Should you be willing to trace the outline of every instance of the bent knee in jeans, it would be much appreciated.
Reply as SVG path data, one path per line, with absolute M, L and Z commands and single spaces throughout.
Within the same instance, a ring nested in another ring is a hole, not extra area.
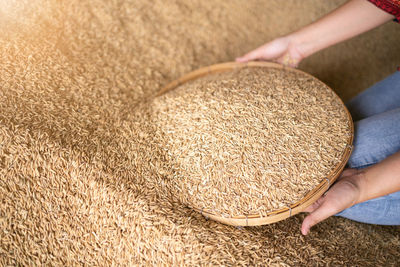
M 354 149 L 348 163 L 350 168 L 364 168 L 380 162 L 387 157 L 399 151 L 400 151 L 400 72 L 397 72 L 386 79 L 378 83 L 359 95 L 349 102 L 348 106 L 353 116 L 361 119 L 355 122 L 355 126 Z M 394 193 L 364 202 L 355 205 L 335 215 L 361 222 L 366 223 L 386 225 L 400 225 L 400 191 Z

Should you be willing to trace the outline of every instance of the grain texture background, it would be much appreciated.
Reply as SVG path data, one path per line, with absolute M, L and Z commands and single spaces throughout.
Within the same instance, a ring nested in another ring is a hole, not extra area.
M 156 194 L 154 177 L 160 173 L 150 163 L 155 156 L 146 142 L 146 116 L 143 112 L 146 99 L 171 80 L 199 67 L 230 60 L 271 39 L 312 21 L 344 1 L 290 0 L 284 2 L 276 0 L 225 1 L 175 0 L 81 1 L 9 0 L 0 3 L 0 265 L 14 264 L 31 265 L 131 265 L 136 264 L 213 265 L 217 264 L 234 265 L 326 265 L 396 265 L 400 256 L 399 228 L 365 225 L 338 218 L 331 218 L 314 228 L 310 236 L 302 237 L 299 229 L 303 214 L 269 226 L 249 228 L 236 228 L 205 220 L 201 215 Z M 392 72 L 400 60 L 398 25 L 390 23 L 365 35 L 317 54 L 304 62 L 300 67 L 322 79 L 346 99 Z

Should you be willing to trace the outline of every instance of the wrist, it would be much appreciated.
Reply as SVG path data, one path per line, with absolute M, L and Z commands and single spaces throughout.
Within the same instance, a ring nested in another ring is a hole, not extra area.
M 366 200 L 365 196 L 366 188 L 366 177 L 365 179 L 366 174 L 366 170 L 364 169 L 360 170 L 357 170 L 357 172 L 349 178 L 349 181 L 354 184 L 358 191 L 358 196 L 356 200 L 355 198 L 355 203 L 353 204 L 357 204 L 365 201 Z
M 297 50 L 299 54 L 301 54 L 302 58 L 305 58 L 313 54 L 319 50 L 317 47 L 315 40 L 314 42 L 312 36 L 308 37 L 306 33 L 303 29 L 300 29 L 300 30 L 293 33 L 288 36 L 291 45 L 295 47 L 296 47 Z

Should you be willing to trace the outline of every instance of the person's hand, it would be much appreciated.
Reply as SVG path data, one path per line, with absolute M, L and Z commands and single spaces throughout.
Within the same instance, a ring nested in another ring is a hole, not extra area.
M 346 169 L 341 175 L 333 186 L 321 197 L 314 203 L 304 210 L 311 213 L 303 220 L 301 231 L 303 235 L 307 235 L 311 227 L 320 222 L 337 213 L 358 203 L 360 199 L 361 192 L 360 187 L 360 181 L 362 180 L 363 172 L 355 169 Z
M 316 21 L 302 28 L 295 32 L 280 38 L 274 40 L 254 50 L 243 56 L 236 59 L 239 62 L 245 62 L 253 60 L 261 60 L 274 61 L 292 67 L 296 67 L 303 58 L 307 57 L 316 52 L 335 44 L 358 35 L 393 19 L 394 16 L 384 11 L 367 1 L 361 0 L 351 0 L 335 10 Z
M 272 41 L 267 43 L 260 47 L 248 53 L 241 57 L 236 58 L 236 62 L 246 62 L 254 60 L 259 60 L 272 61 L 288 66 L 293 67 L 297 67 L 301 60 L 304 58 L 299 48 L 295 43 L 290 35 L 284 37 L 278 38 Z

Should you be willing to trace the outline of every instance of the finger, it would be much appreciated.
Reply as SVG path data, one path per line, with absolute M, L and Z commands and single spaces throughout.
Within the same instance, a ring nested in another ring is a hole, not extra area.
M 263 59 L 263 49 L 264 51 L 263 47 L 260 47 L 248 53 L 241 57 L 236 58 L 236 61 L 239 62 L 246 62 L 258 59 Z
M 325 197 L 326 196 L 321 196 L 319 199 L 305 209 L 304 212 L 308 212 L 310 213 L 312 212 L 321 206 L 324 201 Z
M 319 206 L 316 202 L 312 204 L 305 209 L 304 208 L 304 212 L 312 213 L 310 212 L 312 212 L 319 207 Z
M 337 213 L 338 211 L 337 209 L 329 204 L 329 202 L 325 202 L 321 204 L 321 206 L 309 214 L 303 221 L 301 231 L 303 235 L 307 235 L 308 234 L 311 227 L 315 225 L 333 215 Z

